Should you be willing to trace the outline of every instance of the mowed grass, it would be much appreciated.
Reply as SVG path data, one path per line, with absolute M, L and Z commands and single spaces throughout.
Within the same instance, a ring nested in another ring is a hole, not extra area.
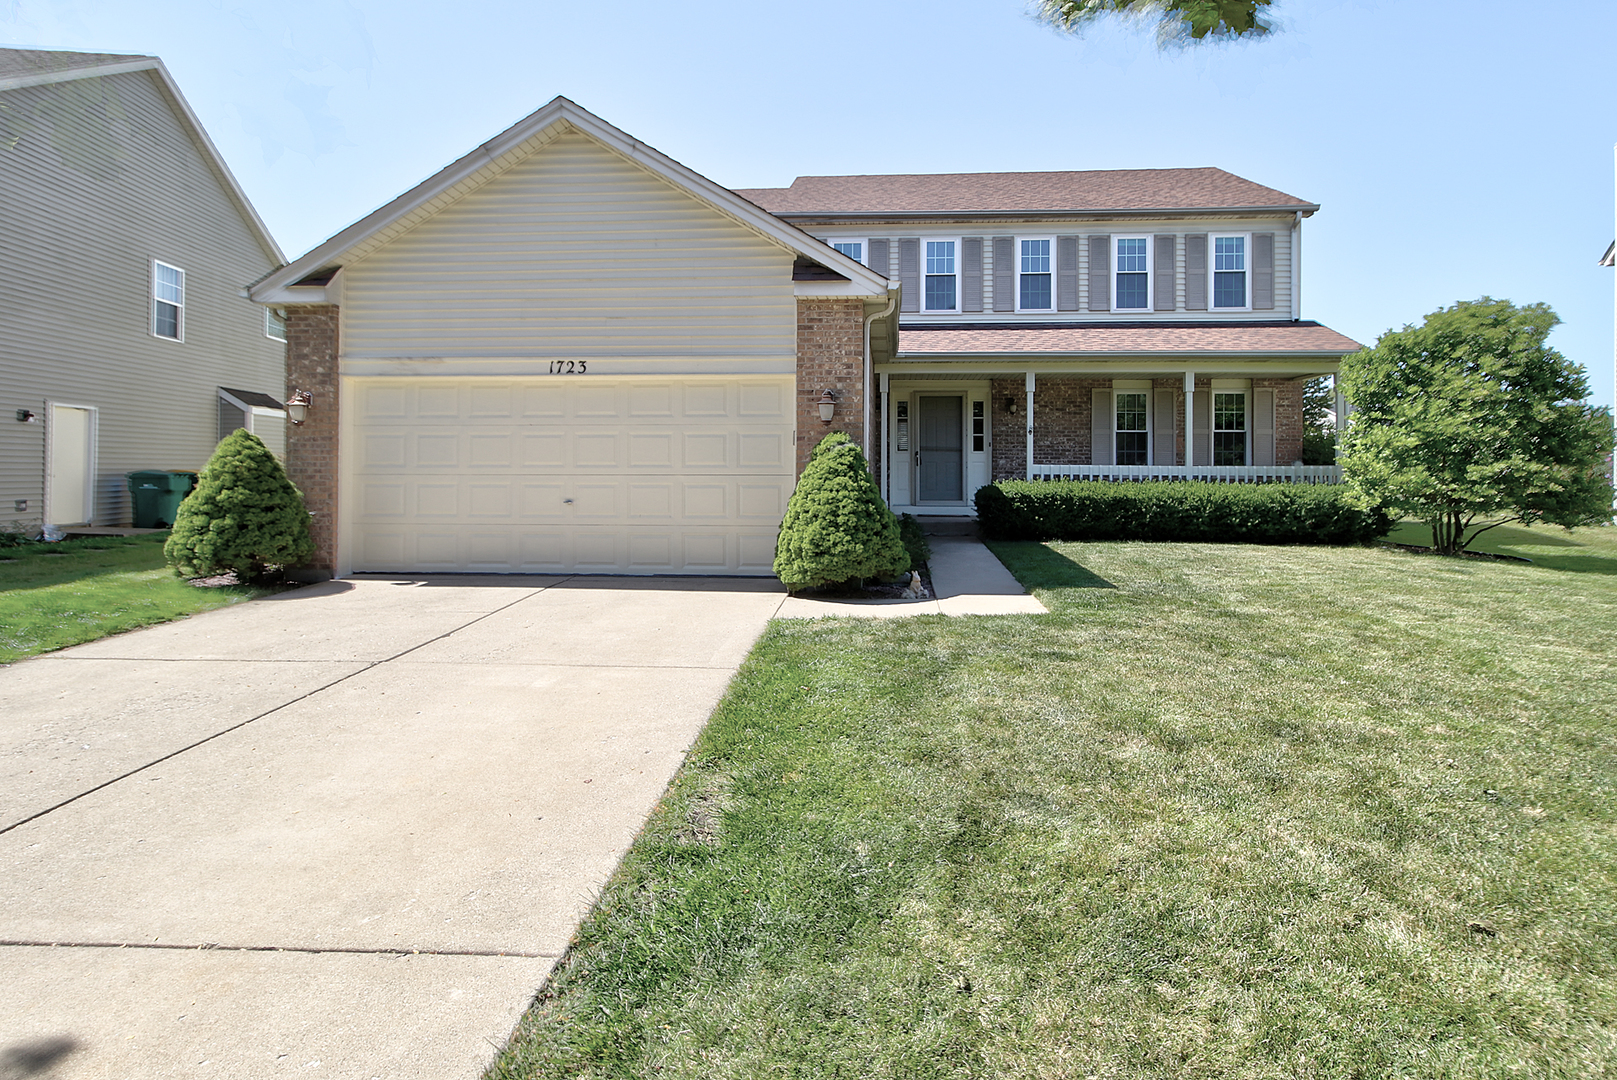
M 1052 609 L 1050 616 L 777 622 L 767 632 L 559 967 L 489 1077 L 1585 1077 L 1617 1073 L 1617 577 L 1515 563 L 1433 558 L 1394 550 L 1074 543 L 999 545 L 998 553 Z M 1617 532 L 1606 528 L 1573 534 L 1590 562 L 1617 565 Z
M 243 586 L 197 588 L 178 578 L 165 567 L 162 548 L 165 535 L 95 538 L 0 550 L 0 663 L 9 663 L 33 655 L 101 638 L 110 634 L 167 621 L 262 595 L 267 590 Z

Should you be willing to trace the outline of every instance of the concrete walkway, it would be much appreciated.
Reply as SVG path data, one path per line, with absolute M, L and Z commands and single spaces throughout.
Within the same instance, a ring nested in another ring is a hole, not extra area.
M 786 618 L 813 618 L 831 616 L 886 618 L 933 614 L 956 616 L 971 615 L 1043 614 L 1049 609 L 1027 592 L 996 557 L 980 541 L 969 535 L 928 535 L 932 555 L 928 562 L 936 597 L 931 599 L 849 600 L 787 597 L 776 616 Z
M 0 668 L 0 1076 L 57 1080 L 201 1077 L 475 1078 L 503 1043 L 783 596 L 774 580 L 460 577 L 334 581 Z

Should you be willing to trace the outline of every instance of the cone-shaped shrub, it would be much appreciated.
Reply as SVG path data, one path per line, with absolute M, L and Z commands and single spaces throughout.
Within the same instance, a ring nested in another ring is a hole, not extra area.
M 259 438 L 241 428 L 221 441 L 200 476 L 196 489 L 182 502 L 164 552 L 169 565 L 184 577 L 205 577 L 235 571 L 242 581 L 264 578 L 269 567 L 299 566 L 314 554 L 306 507 L 278 460 Z
M 909 558 L 902 541 L 897 520 L 883 500 L 860 449 L 843 433 L 831 433 L 817 445 L 788 505 L 777 544 L 774 571 L 790 591 L 863 579 L 890 579 L 909 568 Z

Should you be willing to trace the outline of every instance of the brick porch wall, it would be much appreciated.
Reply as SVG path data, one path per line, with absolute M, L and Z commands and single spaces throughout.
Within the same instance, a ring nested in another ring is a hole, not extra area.
M 863 300 L 856 298 L 802 298 L 798 300 L 797 349 L 797 470 L 800 475 L 814 446 L 831 431 L 845 431 L 857 445 L 863 442 Z M 818 402 L 823 389 L 831 388 L 837 397 L 834 419 L 828 424 L 820 419 Z
M 1301 460 L 1303 431 L 1302 403 L 1304 380 L 1294 379 L 1256 379 L 1252 381 L 1253 390 L 1268 389 L 1275 391 L 1275 465 L 1290 465 Z
M 313 398 L 304 423 L 286 428 L 287 472 L 303 495 L 306 507 L 311 513 L 311 530 L 316 550 L 306 576 L 327 579 L 335 574 L 337 546 L 339 391 L 338 364 L 341 310 L 335 305 L 299 305 L 286 308 L 286 392 L 289 397 L 295 390 L 306 390 Z

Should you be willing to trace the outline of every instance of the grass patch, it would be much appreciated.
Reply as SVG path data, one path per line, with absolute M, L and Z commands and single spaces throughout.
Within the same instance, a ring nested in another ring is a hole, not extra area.
M 1617 580 L 1512 563 L 1438 559 L 1389 550 L 1118 543 L 1004 544 L 996 549 L 1052 610 L 1048 616 L 775 622 L 764 636 L 490 1077 L 1575 1077 L 1617 1072 L 1617 681 Z
M 1483 532 L 1467 550 L 1484 553 L 1510 555 L 1531 560 L 1534 564 L 1557 570 L 1604 574 L 1617 574 L 1617 526 L 1588 527 L 1572 530 L 1543 524 L 1531 526 L 1505 525 Z M 1393 543 L 1430 547 L 1432 541 L 1430 527 L 1418 522 L 1404 521 L 1399 523 L 1385 539 Z
M 128 538 L 94 537 L 49 544 L 31 544 L 0 550 L 0 664 L 264 595 L 268 589 L 240 586 L 202 589 L 190 585 L 165 568 L 162 534 Z

